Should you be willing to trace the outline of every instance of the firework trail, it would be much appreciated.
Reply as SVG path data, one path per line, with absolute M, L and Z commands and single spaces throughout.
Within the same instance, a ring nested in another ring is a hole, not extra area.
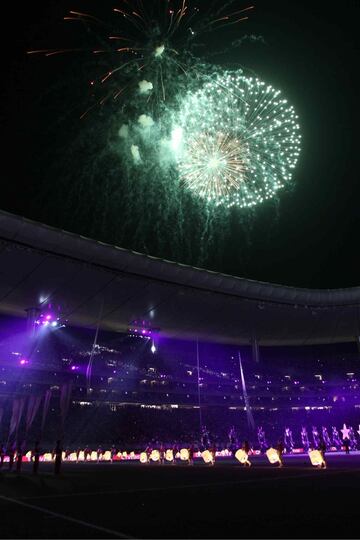
M 239 8 L 238 0 L 232 0 L 228 2 L 214 1 L 204 4 L 183 0 L 122 0 L 109 10 L 109 15 L 102 19 L 92 14 L 72 9 L 63 19 L 68 22 L 80 24 L 81 29 L 86 29 L 94 39 L 92 46 L 30 50 L 27 54 L 39 54 L 50 57 L 75 53 L 83 53 L 98 57 L 105 57 L 108 68 L 96 77 L 89 80 L 89 85 L 94 102 L 82 113 L 82 118 L 95 107 L 104 105 L 107 101 L 127 99 L 135 93 L 146 96 L 149 107 L 156 106 L 170 98 L 178 91 L 176 81 L 179 76 L 186 76 L 194 69 L 196 70 L 199 59 L 194 56 L 193 52 L 203 37 L 222 28 L 239 24 L 247 20 L 254 6 L 250 5 Z

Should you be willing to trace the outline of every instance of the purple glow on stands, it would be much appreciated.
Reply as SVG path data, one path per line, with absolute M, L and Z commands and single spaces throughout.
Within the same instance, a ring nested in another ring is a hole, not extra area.
M 64 381 L 71 379 L 72 393 L 67 429 L 74 440 L 84 425 L 81 411 L 91 411 L 94 403 L 109 402 L 112 407 L 102 407 L 94 422 L 89 422 L 88 431 L 81 432 L 82 442 L 100 441 L 104 434 L 103 423 L 109 423 L 110 429 L 122 426 L 120 444 L 126 445 L 132 441 L 144 446 L 160 433 L 170 444 L 173 440 L 196 441 L 199 437 L 199 387 L 200 389 L 202 422 L 220 444 L 227 444 L 230 427 L 234 424 L 239 439 L 247 438 L 257 445 L 257 434 L 248 431 L 237 356 L 237 346 L 199 342 L 199 369 L 194 341 L 171 339 L 165 335 L 159 336 L 159 329 L 132 322 L 128 328 L 128 334 L 120 336 L 101 332 L 101 344 L 95 350 L 94 374 L 90 392 L 85 387 L 85 360 L 93 349 L 93 330 L 69 327 L 61 340 L 57 329 L 63 326 L 55 311 L 51 320 L 45 318 L 50 311 L 46 310 L 43 315 L 38 314 L 38 337 L 32 348 L 22 320 L 6 330 L 5 339 L 0 339 L 0 389 L 17 397 L 16 369 L 24 394 L 43 393 L 50 385 L 55 389 L 60 389 Z M 249 401 L 256 425 L 264 428 L 268 444 L 275 444 L 287 426 L 293 431 L 295 445 L 301 445 L 301 426 L 306 426 L 312 444 L 311 430 L 313 425 L 319 430 L 325 425 L 330 435 L 332 426 L 358 426 L 360 406 L 360 372 L 356 344 L 301 347 L 262 347 L 262 362 L 254 363 L 251 346 L 242 346 L 241 351 Z M 11 407 L 7 408 L 7 421 L 11 420 Z M 135 422 L 126 421 L 129 410 Z M 360 447 L 359 433 L 355 432 Z

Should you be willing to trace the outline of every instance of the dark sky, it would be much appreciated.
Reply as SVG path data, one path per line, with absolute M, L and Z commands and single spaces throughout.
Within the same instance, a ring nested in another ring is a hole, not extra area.
M 264 42 L 249 42 L 217 61 L 223 64 L 239 64 L 255 71 L 259 77 L 281 89 L 299 114 L 303 139 L 302 152 L 295 175 L 296 186 L 292 192 L 282 194 L 277 217 L 272 209 L 260 207 L 253 221 L 246 249 L 238 245 L 243 237 L 242 226 L 233 217 L 231 234 L 223 247 L 224 254 L 221 260 L 208 261 L 208 268 L 250 278 L 298 286 L 324 288 L 359 286 L 359 137 L 358 34 L 360 3 L 356 0 L 344 0 L 335 6 L 327 2 L 305 1 L 255 0 L 256 9 L 251 13 L 251 18 L 234 35 L 254 34 L 263 38 Z M 71 71 L 79 68 L 82 60 L 76 56 L 68 61 L 67 68 L 60 62 L 26 56 L 25 51 L 32 48 L 62 45 L 68 46 L 73 37 L 60 21 L 68 8 L 91 6 L 91 12 L 114 6 L 116 2 L 77 1 L 69 2 L 42 1 L 38 0 L 20 9 L 15 3 L 3 17 L 11 32 L 11 36 L 4 41 L 2 48 L 2 68 L 3 80 L 1 106 L 3 130 L 3 186 L 0 207 L 5 210 L 83 234 L 88 232 L 60 218 L 55 219 L 51 208 L 47 214 L 43 197 L 40 209 L 37 196 L 43 189 L 44 163 L 59 158 L 45 147 L 55 148 L 57 143 L 57 117 L 68 111 L 75 111 L 69 130 L 76 129 L 78 101 L 82 88 L 67 89 Z M 221 47 L 229 38 L 228 33 L 210 37 L 209 47 Z M 58 216 L 61 216 L 62 197 L 57 194 Z M 52 193 L 49 188 L 56 179 L 50 176 L 47 180 L 49 197 Z M 125 246 L 137 248 L 128 237 Z M 98 237 L 93 230 L 87 236 Z M 249 4 L 239 0 L 239 7 Z M 103 234 L 97 238 L 107 241 Z

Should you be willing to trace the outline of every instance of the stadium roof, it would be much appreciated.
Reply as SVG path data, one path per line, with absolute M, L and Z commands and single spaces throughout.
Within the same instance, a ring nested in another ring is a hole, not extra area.
M 260 345 L 332 343 L 355 340 L 359 334 L 360 318 L 360 287 L 334 290 L 309 290 L 254 281 L 196 268 L 130 251 L 47 226 L 15 215 L 0 211 L 1 264 L 0 269 L 0 313 L 25 317 L 27 307 L 44 307 L 50 303 L 61 307 L 62 313 L 69 325 L 95 327 L 100 319 L 100 329 L 125 333 L 132 320 L 146 319 L 164 335 L 184 339 L 196 339 L 233 344 L 249 344 L 255 336 Z

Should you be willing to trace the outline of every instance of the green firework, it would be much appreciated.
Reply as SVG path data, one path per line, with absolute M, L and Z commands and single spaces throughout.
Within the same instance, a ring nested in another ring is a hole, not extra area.
M 189 92 L 181 102 L 179 109 L 173 118 L 173 150 L 176 156 L 179 173 L 186 187 L 194 194 L 207 201 L 216 205 L 247 207 L 252 207 L 272 198 L 282 189 L 291 183 L 293 170 L 296 165 L 300 152 L 300 128 L 294 108 L 282 96 L 280 91 L 254 77 L 247 77 L 237 72 L 225 72 L 214 77 L 195 92 Z

